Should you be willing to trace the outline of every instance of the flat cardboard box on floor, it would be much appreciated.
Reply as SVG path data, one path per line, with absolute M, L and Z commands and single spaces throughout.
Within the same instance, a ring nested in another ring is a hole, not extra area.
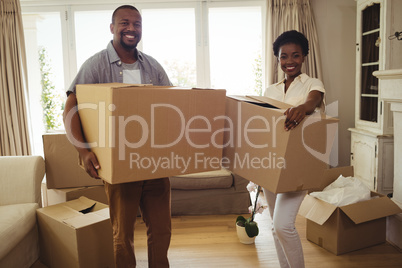
M 45 183 L 42 183 L 42 192 L 44 203 L 43 201 L 43 206 L 49 206 L 77 199 L 82 196 L 84 196 L 90 199 L 104 204 L 108 204 L 108 200 L 106 195 L 104 186 L 102 185 L 97 186 L 79 187 L 59 189 L 47 189 Z
M 59 268 L 114 267 L 112 228 L 109 217 L 109 210 L 107 205 L 89 199 L 84 197 L 79 197 L 81 198 L 63 203 L 38 209 L 37 213 L 39 232 L 40 258 L 41 262 L 50 268 L 55 267 Z
M 306 235 L 308 240 L 320 246 L 337 255 L 342 254 L 383 243 L 386 241 L 386 217 L 392 215 L 402 212 L 402 210 L 389 198 L 377 193 L 371 192 L 372 199 L 344 206 L 338 207 L 308 195 L 305 198 L 299 210 L 299 214 L 307 218 Z M 353 176 L 353 167 L 330 168 L 325 172 L 323 180 L 326 181 L 321 190 L 334 181 L 342 174 L 344 177 Z
M 46 170 L 46 181 L 48 189 L 56 189 L 88 186 L 103 185 L 102 181 L 91 177 L 80 167 L 78 159 L 78 152 L 68 140 L 65 133 L 55 133 L 51 134 L 45 134 L 42 136 L 43 140 L 44 151 Z
M 77 97 L 79 108 L 79 113 L 87 142 L 91 143 L 91 148 L 97 156 L 101 167 L 98 171 L 99 176 L 106 181 L 113 184 L 187 174 L 220 169 L 220 162 L 222 155 L 222 148 L 226 90 L 197 89 L 143 85 L 133 85 L 117 83 L 97 84 L 77 85 Z
M 305 117 L 301 124 L 289 132 L 284 129 L 285 118 L 284 113 L 286 109 L 292 107 L 288 104 L 265 97 L 255 96 L 228 96 L 226 104 L 226 114 L 229 119 L 224 127 L 231 130 L 224 133 L 223 167 L 265 188 L 274 193 L 279 193 L 295 191 L 317 189 L 321 184 L 320 180 L 322 173 L 328 166 L 330 154 L 337 130 L 338 120 L 317 112 Z

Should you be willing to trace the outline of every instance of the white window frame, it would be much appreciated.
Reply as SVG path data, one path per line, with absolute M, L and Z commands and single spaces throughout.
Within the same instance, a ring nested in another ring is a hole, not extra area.
M 262 58 L 265 59 L 265 23 L 266 17 L 265 13 L 266 5 L 266 1 L 260 0 L 239 1 L 219 0 L 212 1 L 202 0 L 155 0 L 151 1 L 141 0 L 134 2 L 124 1 L 112 4 L 111 1 L 101 0 L 44 0 L 40 1 L 28 0 L 21 0 L 21 8 L 23 13 L 32 12 L 60 12 L 62 32 L 64 77 L 65 89 L 69 87 L 77 72 L 76 46 L 75 39 L 74 16 L 74 11 L 109 10 L 113 10 L 117 7 L 123 4 L 132 4 L 141 11 L 145 9 L 191 8 L 195 8 L 196 42 L 196 74 L 198 87 L 211 87 L 210 73 L 208 19 L 208 9 L 218 7 L 261 6 L 262 33 Z M 138 49 L 142 51 L 142 44 L 140 41 Z M 262 63 L 263 69 L 266 64 Z M 263 77 L 263 88 L 265 81 Z
M 140 12 L 144 9 L 190 8 L 195 8 L 196 54 L 196 67 L 197 87 L 211 88 L 210 64 L 208 12 L 208 8 L 222 7 L 261 6 L 262 50 L 262 60 L 263 76 L 262 78 L 263 88 L 265 88 L 265 36 L 266 28 L 265 24 L 266 18 L 266 1 L 262 0 L 179 0 L 139 0 L 134 3 L 131 1 L 122 1 L 115 3 L 109 0 L 20 0 L 22 13 L 31 13 L 58 12 L 60 15 L 63 59 L 64 81 L 64 88 L 67 90 L 78 72 L 77 67 L 74 16 L 75 11 L 113 10 L 119 6 L 125 4 L 134 5 Z M 42 148 L 36 148 L 35 144 L 34 152 L 43 155 Z M 33 137 L 34 140 L 42 142 L 41 137 Z M 142 42 L 140 42 L 138 48 L 142 51 Z M 235 58 L 241 56 L 240 51 L 238 55 L 233 55 Z

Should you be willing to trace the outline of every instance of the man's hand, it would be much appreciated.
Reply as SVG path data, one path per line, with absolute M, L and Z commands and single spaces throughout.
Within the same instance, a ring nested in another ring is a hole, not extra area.
M 85 142 L 82 127 L 77 108 L 77 100 L 75 94 L 71 93 L 68 97 L 65 105 L 65 109 L 63 114 L 63 118 L 67 137 L 74 146 L 79 153 L 80 157 L 83 162 L 85 170 L 90 176 L 94 178 L 99 179 L 97 170 L 101 168 L 100 167 L 96 155 L 91 151 Z
M 84 150 L 80 152 L 80 156 L 83 162 L 85 170 L 90 176 L 96 179 L 99 179 L 97 170 L 100 169 L 100 166 L 97 159 L 96 155 L 91 151 L 87 150 Z

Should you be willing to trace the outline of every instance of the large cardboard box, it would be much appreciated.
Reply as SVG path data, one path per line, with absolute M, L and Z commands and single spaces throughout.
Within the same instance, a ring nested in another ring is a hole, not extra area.
M 386 217 L 392 215 L 402 212 L 402 210 L 391 200 L 387 197 L 377 193 L 371 192 L 372 199 L 344 206 L 338 207 L 308 195 L 305 198 L 299 210 L 299 214 L 307 218 L 306 235 L 308 240 L 320 246 L 337 255 L 372 246 L 386 241 Z M 339 175 L 348 176 L 353 176 L 353 168 L 350 167 L 328 169 L 324 174 L 324 181 L 326 181 L 321 190 L 338 178 Z
M 196 89 L 111 83 L 112 84 L 90 84 L 77 86 L 77 98 L 79 106 L 79 113 L 86 139 L 97 156 L 101 167 L 98 173 L 101 178 L 110 183 L 120 183 L 165 177 L 221 169 L 220 162 L 222 155 L 222 148 L 226 90 Z
M 225 129 L 223 157 L 222 162 L 224 167 L 239 175 L 264 187 L 274 193 L 279 193 L 304 190 L 317 189 L 321 183 L 320 179 L 323 171 L 328 168 L 330 154 L 337 130 L 338 120 L 324 115 L 318 112 L 306 117 L 299 126 L 289 132 L 284 129 L 285 118 L 284 111 L 292 106 L 266 97 L 248 96 L 227 96 L 226 113 L 227 117 Z
M 82 196 L 84 196 L 90 199 L 104 204 L 108 204 L 108 200 L 106 195 L 105 190 L 103 185 L 96 186 L 80 187 L 69 188 L 57 189 L 47 189 L 45 183 L 42 183 L 43 206 L 49 206 L 77 199 Z
M 48 189 L 56 189 L 65 188 L 86 186 L 103 185 L 102 181 L 91 177 L 80 167 L 78 159 L 78 152 L 68 140 L 65 133 L 54 133 L 52 134 L 45 134 L 42 136 L 43 140 L 44 151 L 46 170 L 46 181 Z
M 90 267 L 114 267 L 112 228 L 109 217 L 109 210 L 107 205 L 94 201 L 84 197 L 79 197 L 81 198 L 63 203 L 38 209 L 37 214 L 39 231 L 40 259 L 43 264 L 50 268 L 55 267 L 59 268 Z

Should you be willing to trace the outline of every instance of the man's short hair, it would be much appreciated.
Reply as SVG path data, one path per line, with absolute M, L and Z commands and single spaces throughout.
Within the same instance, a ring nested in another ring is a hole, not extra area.
M 280 36 L 279 35 L 273 44 L 273 51 L 275 56 L 278 57 L 279 53 L 280 47 L 286 44 L 293 44 L 300 45 L 301 48 L 304 56 L 307 56 L 309 52 L 309 43 L 306 37 L 301 33 L 295 30 L 294 30 L 283 32 Z
M 138 12 L 139 12 L 139 10 L 133 6 L 131 5 L 122 5 L 115 9 L 112 15 L 112 24 L 116 23 L 115 22 L 115 15 L 117 12 L 118 11 L 122 9 L 127 9 L 134 10 Z

